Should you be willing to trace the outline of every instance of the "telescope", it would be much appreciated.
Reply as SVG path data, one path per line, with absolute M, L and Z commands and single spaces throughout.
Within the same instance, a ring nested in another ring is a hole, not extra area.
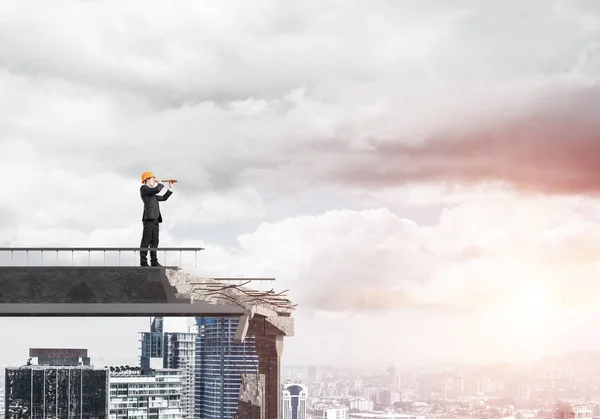
M 166 183 L 170 182 L 175 183 L 178 181 L 175 179 L 168 179 L 166 180 L 162 179 L 164 180 L 159 180 L 160 183 Z

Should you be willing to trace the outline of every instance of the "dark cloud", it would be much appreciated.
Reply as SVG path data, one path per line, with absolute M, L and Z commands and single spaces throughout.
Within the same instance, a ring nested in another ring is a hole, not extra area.
M 372 141 L 375 150 L 359 153 L 354 160 L 358 163 L 337 169 L 338 180 L 367 187 L 392 186 L 410 182 L 450 182 L 471 183 L 485 181 L 505 181 L 520 189 L 551 194 L 600 194 L 600 118 L 597 111 L 600 107 L 600 87 L 596 86 L 585 91 L 569 92 L 549 98 L 550 103 L 539 104 L 529 111 L 514 117 L 503 117 L 501 109 L 496 120 L 476 121 L 465 121 L 471 128 L 438 134 L 415 145 L 409 145 L 402 141 L 388 142 Z

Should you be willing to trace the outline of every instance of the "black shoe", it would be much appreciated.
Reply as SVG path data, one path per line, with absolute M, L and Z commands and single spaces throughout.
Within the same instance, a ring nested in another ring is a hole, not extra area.
M 140 263 L 140 266 L 143 267 L 148 267 L 149 266 L 147 262 L 145 263 Z
M 156 267 L 162 267 L 162 265 L 160 263 L 156 262 L 151 262 L 151 266 Z

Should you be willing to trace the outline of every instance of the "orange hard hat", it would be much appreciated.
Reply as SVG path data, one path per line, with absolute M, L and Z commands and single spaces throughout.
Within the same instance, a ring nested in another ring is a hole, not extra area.
M 141 183 L 144 183 L 147 179 L 155 177 L 152 173 L 153 172 L 144 172 L 141 176 Z

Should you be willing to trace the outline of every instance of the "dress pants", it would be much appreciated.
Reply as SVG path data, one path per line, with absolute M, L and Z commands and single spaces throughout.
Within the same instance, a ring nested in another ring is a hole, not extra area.
M 140 246 L 142 248 L 154 248 L 158 247 L 159 241 L 159 225 L 158 220 L 145 220 L 143 223 L 143 231 L 142 238 Z M 148 251 L 140 251 L 140 265 L 148 265 L 147 255 Z M 150 252 L 151 258 L 151 263 L 153 264 L 158 263 L 157 254 L 156 250 Z

